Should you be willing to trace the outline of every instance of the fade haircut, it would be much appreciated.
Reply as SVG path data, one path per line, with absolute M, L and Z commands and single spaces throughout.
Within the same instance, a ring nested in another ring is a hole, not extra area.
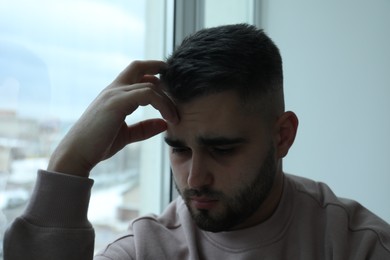
M 182 43 L 167 60 L 167 68 L 161 74 L 161 79 L 169 96 L 177 102 L 186 102 L 191 101 L 199 97 L 234 89 L 244 102 L 255 100 L 268 93 L 277 91 L 283 95 L 283 81 L 282 60 L 278 48 L 268 36 L 262 30 L 247 24 L 235 24 L 203 29 L 184 39 Z

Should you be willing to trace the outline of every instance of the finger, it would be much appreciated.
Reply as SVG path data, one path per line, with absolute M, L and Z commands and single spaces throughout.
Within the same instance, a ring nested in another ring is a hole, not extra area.
M 151 119 L 143 121 L 142 121 L 135 124 L 129 126 L 128 129 L 128 139 L 129 137 L 128 143 L 130 143 L 144 140 L 154 136 L 166 130 L 167 128 L 167 124 L 164 120 L 160 119 Z
M 171 100 L 169 96 L 164 92 L 159 83 L 159 79 L 149 75 L 144 77 L 143 78 L 140 83 L 135 83 L 137 84 L 119 86 L 115 88 L 115 90 L 120 91 L 126 92 L 130 92 L 147 88 L 149 88 L 155 91 L 160 95 Z M 152 83 L 152 81 L 154 82 L 156 83 Z
M 122 86 L 114 91 L 121 91 L 121 93 L 117 95 L 117 97 L 114 102 L 115 106 L 118 106 L 126 109 L 125 114 L 129 114 L 133 112 L 138 106 L 144 106 L 151 105 L 160 112 L 163 118 L 169 121 L 174 124 L 178 123 L 179 119 L 177 110 L 176 106 L 173 102 L 165 93 L 160 90 L 156 90 L 154 85 L 150 83 L 139 83 L 128 86 Z
M 148 87 L 149 88 L 141 88 L 136 90 L 132 93 L 134 100 L 136 100 L 138 106 L 143 106 L 152 105 L 155 109 L 159 111 L 163 118 L 172 123 L 176 125 L 179 121 L 179 118 L 177 110 L 175 105 L 169 97 L 162 93 L 156 91 L 152 88 Z
M 157 77 L 153 75 L 144 75 L 140 80 L 139 82 L 141 83 L 145 83 L 148 82 L 153 84 L 157 86 L 160 84 L 160 79 Z
M 127 84 L 131 85 L 132 84 L 137 83 L 142 79 L 144 75 L 155 75 L 159 73 L 162 69 L 166 67 L 166 64 L 162 61 L 152 60 L 148 60 L 150 61 L 134 61 L 123 70 L 114 81 L 120 84 Z
M 153 84 L 150 87 L 154 89 L 156 91 L 162 95 L 169 97 L 164 90 L 163 85 L 158 77 L 151 75 L 144 75 L 140 82 L 142 83 L 145 82 L 145 83 L 148 82 Z

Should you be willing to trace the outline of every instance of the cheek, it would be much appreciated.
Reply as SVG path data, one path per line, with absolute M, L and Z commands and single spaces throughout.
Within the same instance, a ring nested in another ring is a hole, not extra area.
M 233 183 L 237 183 L 239 185 L 244 185 L 249 183 L 253 181 L 259 173 L 259 172 L 261 168 L 262 162 L 258 157 L 259 156 L 247 156 L 243 162 L 241 162 L 239 167 L 235 167 L 233 176 L 234 180 L 232 180 Z
M 180 164 L 176 161 L 171 158 L 171 166 L 172 174 L 177 185 L 177 186 L 181 188 L 185 186 L 187 181 L 188 175 L 188 171 L 185 166 L 186 165 Z
M 253 172 L 253 168 L 246 165 L 238 168 L 233 168 L 227 169 L 225 170 L 225 174 L 220 179 L 220 183 L 225 187 L 228 189 L 235 189 L 236 187 L 240 187 L 247 182 L 247 181 L 252 179 Z

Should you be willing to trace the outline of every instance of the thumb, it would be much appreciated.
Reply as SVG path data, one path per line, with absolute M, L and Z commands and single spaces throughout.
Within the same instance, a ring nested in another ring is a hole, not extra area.
M 132 125 L 128 126 L 128 143 L 130 143 L 144 140 L 152 137 L 166 130 L 167 128 L 167 123 L 162 119 L 151 119 L 143 121 L 142 121 Z

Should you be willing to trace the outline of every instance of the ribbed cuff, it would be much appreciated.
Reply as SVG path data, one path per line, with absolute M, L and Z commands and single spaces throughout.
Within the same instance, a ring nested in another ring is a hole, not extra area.
M 39 170 L 34 190 L 28 205 L 22 217 L 32 224 L 43 227 L 62 228 L 90 228 L 91 226 L 87 218 L 88 207 L 93 180 L 91 179 Z

